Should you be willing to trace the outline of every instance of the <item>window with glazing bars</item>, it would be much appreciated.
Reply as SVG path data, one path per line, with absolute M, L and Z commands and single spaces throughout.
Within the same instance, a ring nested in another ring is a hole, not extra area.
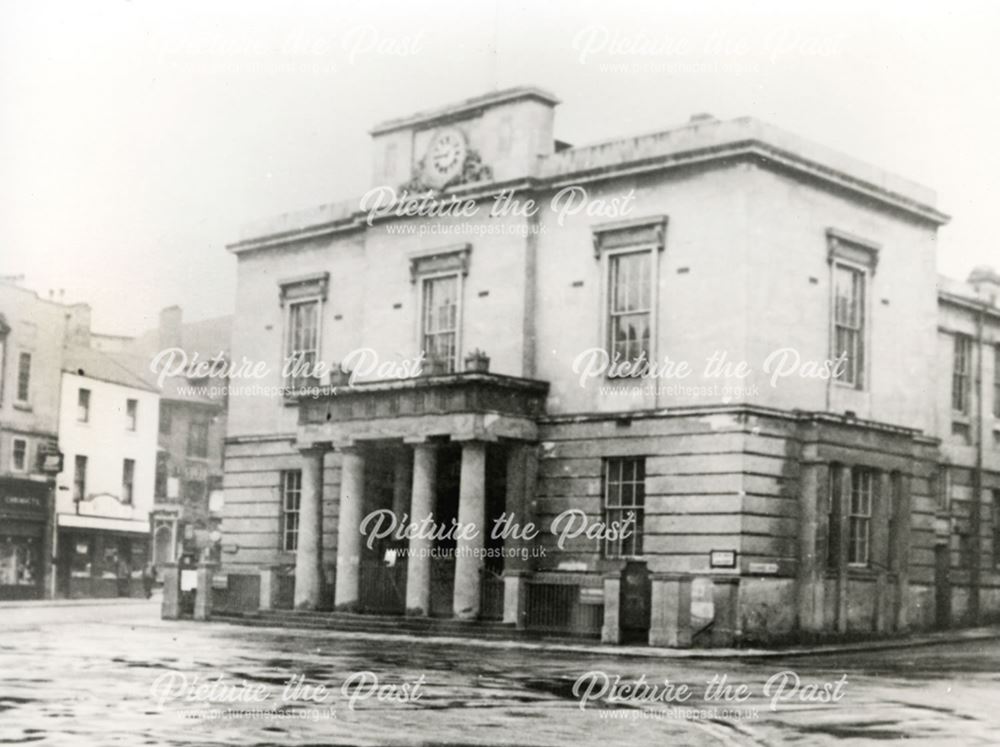
M 652 306 L 652 249 L 633 252 L 612 254 L 608 257 L 609 281 L 609 297 L 608 320 L 610 356 L 613 362 L 649 362 L 650 356 Z M 642 374 L 642 366 L 629 372 L 633 374 Z
M 870 539 L 873 495 L 875 478 L 873 470 L 863 468 L 854 468 L 851 473 L 851 485 L 849 518 L 848 561 L 849 565 L 865 566 L 869 565 L 870 555 Z
M 864 365 L 865 355 L 864 344 L 865 273 L 859 269 L 837 263 L 834 268 L 834 338 L 833 355 L 835 359 L 843 358 L 843 362 L 837 367 L 838 381 L 860 389 L 864 387 Z
M 290 552 L 296 551 L 299 525 L 299 517 L 301 494 L 301 470 L 288 470 L 281 473 L 282 538 L 282 550 Z
M 458 295 L 459 279 L 457 275 L 449 275 L 423 279 L 422 340 L 422 349 L 427 361 L 431 373 L 452 373 L 457 369 L 458 341 Z
M 604 489 L 605 521 L 608 526 L 626 530 L 618 532 L 615 538 L 608 537 L 605 541 L 604 554 L 607 558 L 634 557 L 642 554 L 643 525 L 645 494 L 645 459 L 641 457 L 611 458 L 605 460 L 604 471 Z

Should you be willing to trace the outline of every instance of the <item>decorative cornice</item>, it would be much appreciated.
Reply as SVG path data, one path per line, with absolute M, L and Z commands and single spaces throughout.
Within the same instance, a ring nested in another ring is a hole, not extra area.
M 595 258 L 599 258 L 602 251 L 606 249 L 637 245 L 654 245 L 658 251 L 663 251 L 665 247 L 665 237 L 668 220 L 667 215 L 653 215 L 599 224 L 592 227 L 594 252 Z
M 468 275 L 471 250 L 471 244 L 465 243 L 433 250 L 412 255 L 409 257 L 410 269 L 410 283 L 415 283 L 420 275 L 432 272 L 455 271 L 464 276 Z
M 409 128 L 423 128 L 445 121 L 476 116 L 486 108 L 510 101 L 525 99 L 533 99 L 554 106 L 560 102 L 553 94 L 536 87 L 516 87 L 475 97 L 444 107 L 386 121 L 378 124 L 368 132 L 374 136 Z
M 456 195 L 473 200 L 490 199 L 503 192 L 536 192 L 583 184 L 713 163 L 733 163 L 744 160 L 790 171 L 800 176 L 817 180 L 831 187 L 846 190 L 869 201 L 903 213 L 914 219 L 939 226 L 949 223 L 950 216 L 931 206 L 756 139 L 750 139 L 721 145 L 678 152 L 642 159 L 618 162 L 611 165 L 577 169 L 563 174 L 523 178 L 505 183 L 461 184 L 448 188 L 446 196 Z M 244 240 L 228 245 L 227 249 L 236 253 L 273 247 L 345 231 L 364 230 L 366 214 L 358 208 L 344 218 Z M 473 187 L 466 193 L 466 186 Z

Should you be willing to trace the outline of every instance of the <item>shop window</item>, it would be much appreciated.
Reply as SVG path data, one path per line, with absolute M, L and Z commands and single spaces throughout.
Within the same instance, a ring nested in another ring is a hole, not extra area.
M 90 540 L 77 538 L 73 542 L 70 570 L 73 577 L 85 577 L 89 578 L 92 574 L 92 548 Z
M 38 560 L 39 548 L 37 539 L 33 537 L 13 536 L 0 536 L 0 586 L 35 586 L 40 581 Z

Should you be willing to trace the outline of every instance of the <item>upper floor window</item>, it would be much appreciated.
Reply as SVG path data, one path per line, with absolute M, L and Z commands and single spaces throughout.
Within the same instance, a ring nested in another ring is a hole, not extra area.
M 836 381 L 855 389 L 867 389 L 868 357 L 867 353 L 868 325 L 868 285 L 875 273 L 880 251 L 879 245 L 835 228 L 828 228 L 826 232 L 827 242 L 827 259 L 831 267 L 831 336 L 831 357 L 838 362 L 836 369 Z
M 286 353 L 286 363 L 289 367 L 288 385 L 293 389 L 315 386 L 319 383 L 314 375 L 316 365 L 319 359 L 319 301 L 314 300 L 294 303 L 290 304 L 288 315 L 288 343 Z
M 158 498 L 164 498 L 167 494 L 168 466 L 168 454 L 164 451 L 158 451 L 157 454 L 155 470 L 154 495 Z
M 1000 489 L 994 489 L 992 492 L 992 538 L 993 560 L 994 566 L 1000 569 Z
M 82 454 L 75 457 L 74 471 L 73 498 L 74 502 L 80 502 L 86 498 L 86 488 L 87 476 L 88 458 Z
M 135 462 L 133 459 L 123 459 L 122 486 L 122 502 L 126 504 L 132 504 L 134 492 Z
M 126 399 L 126 429 L 129 431 L 137 431 L 137 419 L 138 401 L 134 399 Z
M 875 471 L 865 468 L 854 468 L 851 472 L 851 487 L 849 512 L 848 565 L 868 566 L 870 561 L 870 541 L 873 497 L 874 491 Z
M 952 410 L 957 413 L 965 415 L 969 413 L 970 402 L 971 374 L 972 340 L 968 335 L 957 334 L 954 338 L 952 381 Z
M 459 276 L 456 274 L 443 276 L 424 278 L 422 282 L 422 346 L 431 373 L 453 373 L 457 368 L 458 344 L 459 296 Z
M 78 391 L 77 416 L 77 421 L 80 422 L 85 423 L 89 422 L 90 408 L 90 402 L 91 390 L 84 388 L 80 388 Z
M 299 524 L 299 516 L 301 493 L 301 470 L 288 470 L 281 473 L 281 506 L 282 514 L 281 547 L 283 551 L 294 552 L 297 548 L 297 539 Z
M 17 387 L 16 396 L 16 401 L 23 404 L 27 404 L 30 400 L 30 383 L 32 359 L 31 353 L 27 352 L 20 352 L 18 360 Z
M 425 373 L 451 373 L 457 370 L 461 346 L 461 334 L 462 302 L 464 279 L 468 273 L 472 247 L 468 244 L 460 244 L 410 256 L 410 271 L 411 283 L 415 286 L 419 313 L 418 350 L 426 358 Z
M 161 401 L 159 407 L 159 420 L 158 424 L 159 434 L 168 435 L 171 433 L 172 423 L 172 411 L 168 403 Z
M 994 347 L 993 389 L 993 416 L 1000 419 L 1000 343 Z
M 608 292 L 609 306 L 608 311 L 609 351 L 612 361 L 637 364 L 630 373 L 640 374 L 651 359 L 652 310 L 653 260 L 653 250 L 611 254 L 608 258 L 609 287 Z
M 187 455 L 195 457 L 203 458 L 208 456 L 208 439 L 209 425 L 206 419 L 196 418 L 190 422 L 188 434 L 187 447 Z
M 316 375 L 320 357 L 322 305 L 326 301 L 329 273 L 321 272 L 280 282 L 280 302 L 285 311 L 284 359 L 282 365 L 285 376 L 285 385 L 292 389 L 317 386 L 319 382 Z
M 859 389 L 863 388 L 865 352 L 865 287 L 866 275 L 863 270 L 839 263 L 834 264 L 834 326 L 833 355 L 834 359 L 842 359 L 842 363 L 837 367 L 839 381 Z
M 635 557 L 642 554 L 645 493 L 645 459 L 641 457 L 607 458 L 604 465 L 604 513 L 607 526 L 619 530 L 608 533 L 604 546 L 604 556 L 610 558 Z
M 7 342 L 7 337 L 10 331 L 10 328 L 6 321 L 6 319 L 2 313 L 0 313 L 0 403 L 2 403 L 5 392 L 3 372 L 7 370 L 6 360 Z
M 622 376 L 642 376 L 653 360 L 658 298 L 659 254 L 663 250 L 667 218 L 660 215 L 620 221 L 595 227 L 593 237 L 595 256 L 601 261 L 604 287 L 603 336 L 613 368 Z
M 19 472 L 27 472 L 28 459 L 27 455 L 28 447 L 27 440 L 22 438 L 12 438 L 11 467 L 12 471 Z

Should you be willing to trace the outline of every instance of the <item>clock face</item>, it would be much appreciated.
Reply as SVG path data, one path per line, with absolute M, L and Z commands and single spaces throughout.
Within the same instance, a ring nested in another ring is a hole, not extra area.
M 433 139 L 428 149 L 425 159 L 425 168 L 427 180 L 438 186 L 442 186 L 461 172 L 465 159 L 467 149 L 465 139 L 462 133 L 456 129 L 446 129 L 438 133 Z

